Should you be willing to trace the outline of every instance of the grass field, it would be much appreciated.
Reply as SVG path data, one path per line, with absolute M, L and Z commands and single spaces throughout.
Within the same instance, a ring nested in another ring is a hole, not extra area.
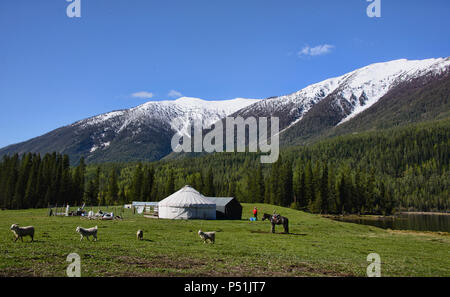
M 179 221 L 151 219 L 125 212 L 124 221 L 91 221 L 77 217 L 47 217 L 47 209 L 12 211 L 0 211 L 0 276 L 65 276 L 67 265 L 66 256 L 74 252 L 80 254 L 82 276 L 365 276 L 368 263 L 366 259 L 368 254 L 374 252 L 381 256 L 381 276 L 450 276 L 450 237 L 448 233 L 432 233 L 383 230 L 373 227 L 339 222 L 294 210 L 262 204 L 244 204 L 243 221 Z M 247 220 L 254 206 L 258 207 L 260 214 L 264 212 L 271 213 L 275 210 L 290 219 L 290 235 L 282 234 L 282 226 L 277 226 L 277 234 L 270 234 L 270 223 L 261 221 L 251 222 Z M 29 237 L 14 243 L 12 233 L 9 229 L 12 223 L 32 225 L 36 228 L 35 242 L 31 243 Z M 98 242 L 81 241 L 74 229 L 79 225 L 85 227 L 98 226 Z M 215 244 L 204 244 L 196 232 L 200 229 L 207 231 L 217 231 Z M 144 230 L 144 241 L 137 241 L 135 235 L 138 229 Z

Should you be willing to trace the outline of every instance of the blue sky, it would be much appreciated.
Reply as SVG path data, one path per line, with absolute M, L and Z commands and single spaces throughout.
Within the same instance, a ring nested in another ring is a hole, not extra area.
M 81 18 L 68 18 L 65 11 L 69 3 L 64 0 L 1 0 L 0 6 L 0 147 L 38 136 L 56 128 L 90 116 L 114 110 L 133 107 L 149 100 L 168 100 L 181 94 L 211 100 L 231 99 L 236 97 L 261 98 L 291 93 L 327 78 L 340 75 L 368 64 L 402 58 L 419 59 L 450 56 L 449 20 L 450 2 L 446 0 L 381 0 L 381 18 L 369 18 L 365 10 L 370 3 L 365 0 L 276 0 L 223 0 L 81 0 Z

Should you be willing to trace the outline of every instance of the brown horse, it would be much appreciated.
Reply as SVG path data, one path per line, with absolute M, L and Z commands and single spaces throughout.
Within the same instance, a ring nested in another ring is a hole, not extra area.
M 284 231 L 287 235 L 289 233 L 288 220 L 289 219 L 278 214 L 270 215 L 266 213 L 264 213 L 262 218 L 262 222 L 263 221 L 267 219 L 270 220 L 272 227 L 271 232 L 274 233 L 275 233 L 275 225 L 283 225 L 284 229 Z

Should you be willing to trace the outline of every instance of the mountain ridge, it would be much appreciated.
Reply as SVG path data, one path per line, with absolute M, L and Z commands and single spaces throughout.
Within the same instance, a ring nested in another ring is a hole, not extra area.
M 244 117 L 253 115 L 262 116 L 276 116 L 282 114 L 284 116 L 280 121 L 280 129 L 283 130 L 300 121 L 305 114 L 316 104 L 329 96 L 335 92 L 340 92 L 340 96 L 348 102 L 337 102 L 346 105 L 350 104 L 351 113 L 346 115 L 351 117 L 363 111 L 371 106 L 375 103 L 400 81 L 431 74 L 440 74 L 446 71 L 450 68 L 450 57 L 445 58 L 435 58 L 423 60 L 410 60 L 402 59 L 372 64 L 355 70 L 338 77 L 330 78 L 308 86 L 299 91 L 286 95 L 275 97 L 258 102 L 243 109 L 234 114 L 235 116 L 239 115 Z M 373 77 L 367 78 L 371 73 Z M 341 109 L 345 109 L 345 106 L 341 106 Z M 360 108 L 355 110 L 355 106 Z
M 170 143 L 172 135 L 180 130 L 185 132 L 190 120 L 203 119 L 208 125 L 221 120 L 228 116 L 257 117 L 279 117 L 282 143 L 288 145 L 325 134 L 329 130 L 351 122 L 361 114 L 368 112 L 392 90 L 411 81 L 420 80 L 424 83 L 438 80 L 450 71 L 450 57 L 421 60 L 408 60 L 404 59 L 372 64 L 337 77 L 327 79 L 321 82 L 310 85 L 296 92 L 286 95 L 264 99 L 247 99 L 241 98 L 219 101 L 211 101 L 190 97 L 184 97 L 171 101 L 150 101 L 129 109 L 118 110 L 84 119 L 21 143 L 16 144 L 0 149 L 0 155 L 15 153 L 34 152 L 46 153 L 55 151 L 68 154 L 73 160 L 84 156 L 87 162 L 102 162 L 146 160 L 150 161 L 159 160 L 172 153 Z M 171 119 L 181 118 L 182 122 L 176 132 L 171 125 Z

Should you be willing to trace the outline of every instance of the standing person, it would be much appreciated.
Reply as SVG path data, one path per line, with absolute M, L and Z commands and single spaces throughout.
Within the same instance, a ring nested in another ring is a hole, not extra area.
M 253 213 L 255 220 L 257 220 L 257 216 L 258 212 L 257 207 L 254 207 L 253 212 Z

